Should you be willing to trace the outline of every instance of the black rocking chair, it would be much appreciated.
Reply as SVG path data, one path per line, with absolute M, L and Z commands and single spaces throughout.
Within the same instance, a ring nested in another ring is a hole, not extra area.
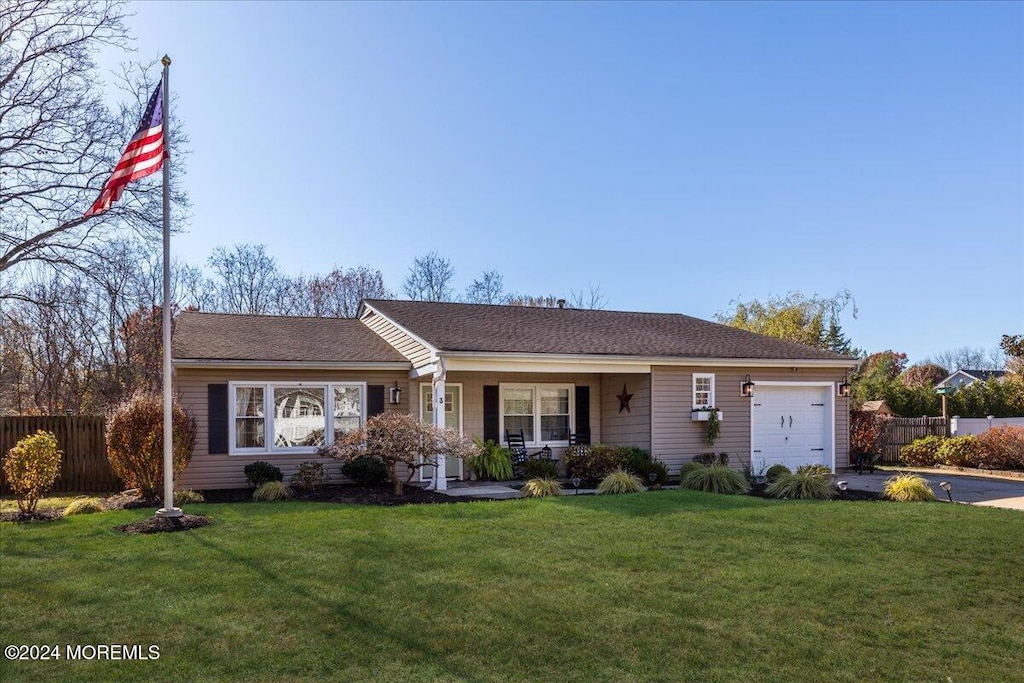
M 548 460 L 552 462 L 557 462 L 557 459 L 553 458 L 551 448 L 546 446 L 532 453 L 528 452 L 523 432 L 513 433 L 506 430 L 505 435 L 509 450 L 511 454 L 511 460 L 514 477 L 518 478 L 522 476 L 525 463 L 530 460 L 535 459 L 539 459 Z

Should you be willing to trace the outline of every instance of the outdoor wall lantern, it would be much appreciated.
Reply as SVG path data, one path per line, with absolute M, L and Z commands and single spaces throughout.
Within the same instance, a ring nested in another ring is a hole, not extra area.
M 950 502 L 954 502 L 951 493 L 952 489 L 952 485 L 949 481 L 940 482 L 939 487 L 946 492 Z
M 849 381 L 848 371 L 844 377 L 844 381 L 840 383 L 837 388 L 837 395 L 840 397 L 849 397 L 851 394 L 851 386 Z
M 741 396 L 749 398 L 753 397 L 754 389 L 754 383 L 751 379 L 748 373 L 741 384 Z
M 400 403 L 401 395 L 401 389 L 397 381 L 395 381 L 393 386 L 390 389 L 390 403 L 394 405 Z

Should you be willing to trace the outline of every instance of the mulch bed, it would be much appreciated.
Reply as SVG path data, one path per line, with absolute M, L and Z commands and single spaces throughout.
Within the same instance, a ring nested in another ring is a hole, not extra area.
M 10 522 L 25 523 L 53 521 L 62 517 L 63 508 L 48 508 L 46 509 L 39 509 L 31 516 L 23 518 L 18 510 L 8 512 L 0 513 L 0 522 Z
M 205 526 L 211 524 L 210 518 L 200 515 L 185 514 L 179 517 L 162 517 L 152 516 L 136 522 L 115 527 L 115 530 L 132 534 L 150 534 L 155 533 L 184 531 Z
M 319 502 L 389 506 L 430 503 L 447 503 L 466 502 L 462 499 L 448 496 L 414 486 L 405 486 L 403 496 L 394 495 L 391 484 L 375 486 L 343 485 L 327 485 L 317 490 L 294 489 L 296 500 Z M 222 489 L 201 491 L 206 503 L 229 503 L 252 502 L 253 488 Z

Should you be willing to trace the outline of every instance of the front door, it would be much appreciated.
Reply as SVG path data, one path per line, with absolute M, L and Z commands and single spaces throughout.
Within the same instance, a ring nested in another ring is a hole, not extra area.
M 456 430 L 462 433 L 462 411 L 461 400 L 462 386 L 458 384 L 446 383 L 445 390 L 445 426 Z M 433 423 L 433 394 L 431 384 L 425 383 L 420 385 L 420 415 L 421 421 L 431 424 Z M 462 479 L 462 459 L 447 459 L 446 464 L 446 475 L 448 479 Z M 420 469 L 420 481 L 430 481 L 433 476 L 433 466 L 425 466 Z

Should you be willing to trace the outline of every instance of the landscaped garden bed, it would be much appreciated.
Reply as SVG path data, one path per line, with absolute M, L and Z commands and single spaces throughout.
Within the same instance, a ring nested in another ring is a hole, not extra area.
M 390 506 L 423 503 L 459 503 L 459 499 L 415 486 L 404 487 L 402 495 L 395 495 L 390 484 L 363 486 L 352 484 L 327 485 L 316 489 L 293 488 L 294 499 L 313 502 L 340 503 Z M 251 502 L 253 498 L 253 488 L 203 490 L 202 493 L 206 503 L 224 503 Z

